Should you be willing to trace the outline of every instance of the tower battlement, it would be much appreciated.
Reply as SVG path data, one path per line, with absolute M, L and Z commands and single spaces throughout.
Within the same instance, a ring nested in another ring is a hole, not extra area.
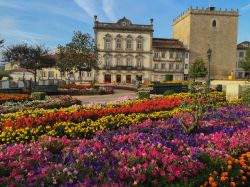
M 205 8 L 204 7 L 200 8 L 199 7 L 193 8 L 192 6 L 187 10 L 183 12 L 178 16 L 174 19 L 173 20 L 173 24 L 174 24 L 180 21 L 187 16 L 191 14 L 209 15 L 224 16 L 239 16 L 239 10 L 237 9 L 229 9 L 231 10 L 225 9 L 216 9 L 215 7 L 211 7 Z

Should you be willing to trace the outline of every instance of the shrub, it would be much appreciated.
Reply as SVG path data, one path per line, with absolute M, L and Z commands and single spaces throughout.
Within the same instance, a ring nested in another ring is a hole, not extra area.
M 166 74 L 165 77 L 165 81 L 172 81 L 173 79 L 173 75 Z
M 146 99 L 150 98 L 150 91 L 138 91 L 138 95 L 139 99 Z
M 250 105 L 250 87 L 248 88 L 243 92 L 242 97 L 242 103 L 246 105 Z
M 173 90 L 166 90 L 163 95 L 166 96 L 171 95 L 175 93 Z
M 44 100 L 46 95 L 46 93 L 44 92 L 35 92 L 31 93 L 32 98 L 35 100 Z

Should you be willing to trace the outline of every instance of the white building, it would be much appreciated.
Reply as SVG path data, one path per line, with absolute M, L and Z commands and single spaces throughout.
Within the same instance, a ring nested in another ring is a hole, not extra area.
M 243 61 L 246 56 L 246 51 L 248 47 L 249 49 L 250 45 L 250 42 L 248 41 L 244 41 L 246 42 L 243 42 L 237 45 L 237 57 L 236 68 L 236 72 L 235 74 L 236 78 L 247 78 L 245 77 L 250 76 L 250 72 L 248 72 L 244 71 L 241 67 L 240 69 L 240 62 L 242 59 Z

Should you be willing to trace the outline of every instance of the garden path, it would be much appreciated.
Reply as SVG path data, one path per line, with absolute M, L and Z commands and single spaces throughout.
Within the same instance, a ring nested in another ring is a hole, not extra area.
M 114 92 L 114 94 L 104 95 L 93 95 L 77 96 L 73 96 L 73 97 L 78 99 L 82 101 L 82 104 L 88 104 L 94 102 L 106 102 L 115 100 L 125 96 L 136 96 L 136 92 L 127 90 L 123 90 L 115 89 Z

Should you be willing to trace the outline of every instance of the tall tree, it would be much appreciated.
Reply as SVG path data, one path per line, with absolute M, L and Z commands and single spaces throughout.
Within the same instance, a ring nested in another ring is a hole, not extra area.
M 249 47 L 246 51 L 246 55 L 244 59 L 240 61 L 240 67 L 246 71 L 250 71 L 250 49 Z
M 191 66 L 189 70 L 189 77 L 194 79 L 195 80 L 197 78 L 201 78 L 206 76 L 208 72 L 206 67 L 205 66 L 204 62 L 202 57 L 197 57 L 195 60 L 195 61 Z
M 21 68 L 30 69 L 34 71 L 34 80 L 36 85 L 37 71 L 38 70 L 44 68 L 52 67 L 54 66 L 56 61 L 55 60 L 50 54 L 48 49 L 43 46 L 39 45 L 34 46 L 30 46 L 26 44 L 18 44 L 7 48 L 3 53 L 3 57 L 5 61 L 18 63 Z
M 87 33 L 83 34 L 82 32 L 78 31 L 73 33 L 74 34 L 70 43 L 66 44 L 66 46 L 60 46 L 58 47 L 59 51 L 59 60 L 58 65 L 59 69 L 67 71 L 75 71 L 79 72 L 79 76 L 81 81 L 82 81 L 82 71 L 90 71 L 93 69 L 97 69 L 97 53 L 95 43 L 92 37 Z

